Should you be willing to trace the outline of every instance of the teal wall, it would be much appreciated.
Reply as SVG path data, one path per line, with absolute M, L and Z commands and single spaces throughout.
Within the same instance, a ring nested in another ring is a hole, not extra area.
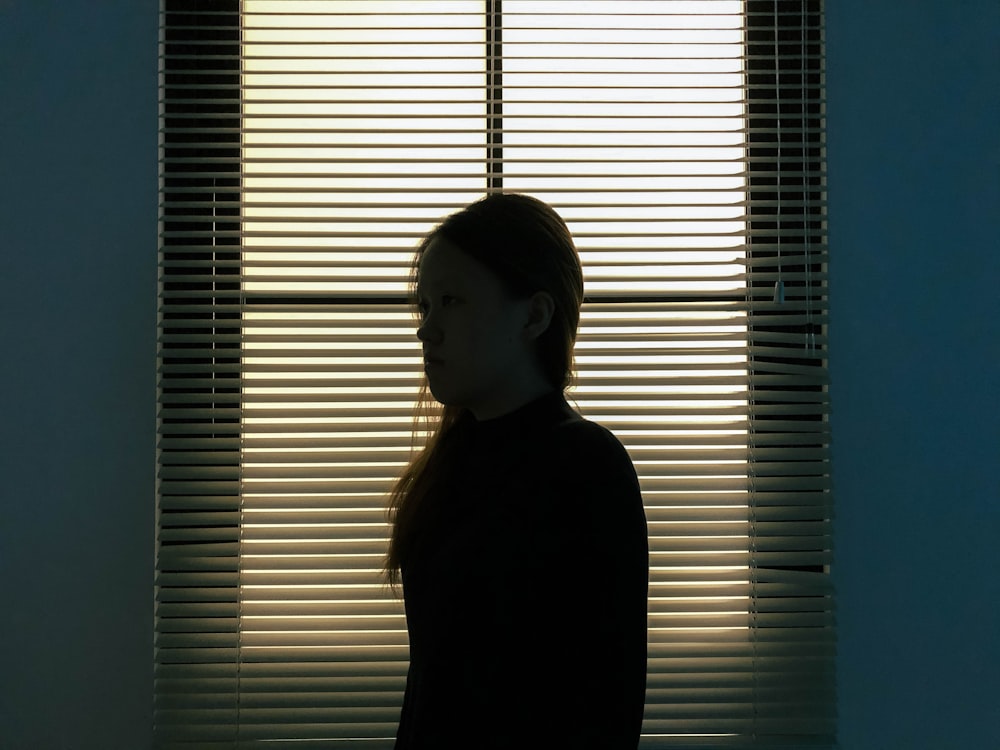
M 1000 439 L 997 434 L 1000 339 L 1000 247 L 994 225 L 1000 217 L 1000 8 L 995 0 L 827 0 L 829 173 L 835 464 L 840 641 L 838 666 L 841 746 L 846 750 L 1000 748 L 999 671 Z M 0 0 L 0 475 L 0 748 L 138 750 L 150 746 L 153 543 L 157 136 L 156 74 L 157 4 L 154 0 Z
M 827 0 L 829 219 L 831 245 L 833 450 L 837 515 L 835 575 L 839 591 L 840 740 L 844 750 L 888 748 L 1000 748 L 1000 333 L 1000 3 L 995 0 Z
M 157 51 L 158 3 L 154 0 L 0 0 L 0 671 L 0 746 L 6 750 L 140 750 L 151 745 L 151 692 L 157 178 Z

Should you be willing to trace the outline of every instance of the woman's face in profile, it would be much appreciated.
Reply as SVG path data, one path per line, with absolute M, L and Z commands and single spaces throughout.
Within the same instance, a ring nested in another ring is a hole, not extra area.
M 490 269 L 443 238 L 431 239 L 419 262 L 416 289 L 421 321 L 417 334 L 423 346 L 424 365 L 431 394 L 443 404 L 468 408 L 479 420 L 501 415 L 523 396 L 523 374 L 533 367 L 533 353 L 524 331 L 530 315 L 530 301 L 513 299 Z

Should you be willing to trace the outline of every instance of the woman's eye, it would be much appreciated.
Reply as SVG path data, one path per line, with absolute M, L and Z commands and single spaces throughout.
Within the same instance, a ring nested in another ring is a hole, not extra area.
M 416 307 L 418 315 L 422 319 L 426 318 L 429 314 L 432 306 L 439 308 L 446 308 L 458 302 L 459 298 L 453 295 L 442 295 L 436 299 L 436 304 L 426 301 L 422 301 L 418 302 Z

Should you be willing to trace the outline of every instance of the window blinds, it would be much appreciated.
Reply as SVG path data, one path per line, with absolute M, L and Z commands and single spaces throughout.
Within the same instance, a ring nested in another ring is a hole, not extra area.
M 386 492 L 408 457 L 421 358 L 407 299 L 408 265 L 417 242 L 440 218 L 492 190 L 527 192 L 553 204 L 570 224 L 584 261 L 587 294 L 576 355 L 579 375 L 570 395 L 583 413 L 613 429 L 630 451 L 640 475 L 650 532 L 649 672 L 643 747 L 826 747 L 832 743 L 833 624 L 828 575 L 830 507 L 825 375 L 825 261 L 821 10 L 816 2 L 576 2 L 164 0 L 161 39 L 161 255 L 155 736 L 157 747 L 392 747 L 408 654 L 402 607 L 381 584 Z

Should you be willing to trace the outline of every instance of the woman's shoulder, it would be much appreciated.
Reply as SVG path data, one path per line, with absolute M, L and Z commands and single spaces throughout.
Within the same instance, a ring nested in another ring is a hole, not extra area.
M 596 473 L 614 472 L 634 476 L 634 469 L 630 456 L 620 440 L 613 432 L 603 425 L 587 418 L 572 410 L 560 422 L 556 424 L 551 432 L 543 437 L 550 455 L 559 463 L 571 469 L 580 477 L 592 476 Z
M 618 530 L 624 538 L 644 534 L 644 518 L 640 485 L 631 457 L 619 438 L 604 425 L 575 413 L 558 423 L 549 435 L 545 448 L 553 480 L 558 481 L 559 490 L 552 495 L 572 503 L 574 521 L 570 525 L 578 531 L 588 529 L 605 537 Z
M 610 450 L 614 452 L 620 451 L 624 452 L 624 448 L 621 442 L 613 432 L 603 425 L 584 416 L 570 407 L 560 421 L 556 423 L 550 437 L 556 445 L 565 449 L 578 450 L 594 450 L 602 452 Z

